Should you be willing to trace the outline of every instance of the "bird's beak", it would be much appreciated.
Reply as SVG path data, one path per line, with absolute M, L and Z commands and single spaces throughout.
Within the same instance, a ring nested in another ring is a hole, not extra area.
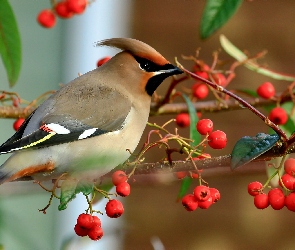
M 168 69 L 157 71 L 160 73 L 158 74 L 163 74 L 163 73 L 167 75 L 175 75 L 182 74 L 183 72 L 180 68 L 171 64 L 169 66 L 171 65 L 172 66 Z

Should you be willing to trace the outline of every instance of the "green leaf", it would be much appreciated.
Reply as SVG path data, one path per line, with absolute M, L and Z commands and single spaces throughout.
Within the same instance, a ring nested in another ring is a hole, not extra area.
M 188 110 L 190 118 L 190 139 L 194 140 L 191 143 L 192 146 L 197 146 L 201 141 L 201 136 L 198 132 L 196 128 L 196 123 L 198 122 L 198 118 L 196 114 L 197 113 L 193 104 L 189 98 L 184 94 L 182 94 L 183 97 L 186 102 L 187 106 L 188 106 Z M 187 192 L 191 184 L 193 178 L 185 177 L 182 181 L 180 189 L 178 196 L 178 200 L 182 198 Z
M 246 136 L 241 138 L 235 145 L 232 152 L 231 157 L 231 169 L 234 169 L 246 164 L 259 156 L 273 147 L 280 138 L 277 134 L 270 135 L 262 133 L 258 133 L 255 137 Z
M 186 177 L 182 179 L 182 181 L 180 189 L 177 197 L 177 201 L 178 201 L 184 196 L 185 196 L 192 182 L 192 178 L 188 177 Z
M 60 211 L 66 209 L 69 202 L 75 198 L 76 196 L 76 189 L 78 181 L 74 180 L 64 180 L 61 186 L 60 204 L 58 207 L 58 208 Z
M 0 0 L 0 52 L 4 66 L 5 66 L 10 86 L 10 87 L 14 86 L 19 76 L 21 64 L 21 42 L 17 24 L 12 8 L 7 0 Z
M 201 25 L 200 30 L 201 34 L 201 38 L 204 39 L 210 36 L 210 35 L 221 27 L 230 19 L 240 6 L 243 1 L 241 0 L 207 0 L 207 2 L 204 9 L 201 21 Z
M 188 97 L 184 94 L 182 94 L 183 97 L 186 102 L 186 103 L 188 107 L 188 111 L 190 118 L 190 139 L 191 139 L 194 141 L 190 144 L 193 146 L 194 146 L 198 145 L 201 141 L 201 136 L 198 132 L 196 128 L 196 123 L 198 122 L 198 118 L 196 114 L 197 113 L 193 104 Z
M 82 193 L 85 195 L 88 195 L 92 193 L 94 188 L 94 184 L 95 183 L 84 180 L 80 180 L 77 185 L 76 190 L 75 188 L 75 193 L 77 194 L 81 192 Z
M 220 35 L 220 42 L 222 47 L 227 53 L 238 61 L 241 62 L 245 62 L 244 66 L 251 70 L 263 75 L 273 78 L 273 79 L 291 81 L 295 81 L 295 76 L 289 75 L 282 73 L 276 72 L 266 68 L 260 66 L 254 61 L 250 59 L 240 50 L 229 41 L 224 35 Z

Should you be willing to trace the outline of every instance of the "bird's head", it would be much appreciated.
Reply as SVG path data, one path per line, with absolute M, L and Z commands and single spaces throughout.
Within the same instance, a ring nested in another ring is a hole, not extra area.
M 113 70 L 121 71 L 124 78 L 126 77 L 128 84 L 132 84 L 128 81 L 132 81 L 135 83 L 139 83 L 138 87 L 150 96 L 151 96 L 157 88 L 167 77 L 183 73 L 178 67 L 173 65 L 167 60 L 157 51 L 153 48 L 145 43 L 135 39 L 127 38 L 113 38 L 98 42 L 96 46 L 108 46 L 118 48 L 123 51 L 119 53 L 106 63 L 106 67 Z

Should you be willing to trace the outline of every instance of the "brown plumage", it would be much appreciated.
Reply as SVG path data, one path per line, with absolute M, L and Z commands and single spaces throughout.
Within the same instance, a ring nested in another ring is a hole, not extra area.
M 16 134 L 6 141 L 0 148 L 1 153 L 15 152 L 0 168 L 0 183 L 28 176 L 39 180 L 56 178 L 65 172 L 76 178 L 89 178 L 94 179 L 108 172 L 119 164 L 125 161 L 130 155 L 127 149 L 133 152 L 139 141 L 146 124 L 149 115 L 151 96 L 154 91 L 165 78 L 172 75 L 182 73 L 179 69 L 167 61 L 163 56 L 150 46 L 137 40 L 128 38 L 112 38 L 96 44 L 100 46 L 112 46 L 123 50 L 103 65 L 75 79 L 55 93 L 36 109 Z

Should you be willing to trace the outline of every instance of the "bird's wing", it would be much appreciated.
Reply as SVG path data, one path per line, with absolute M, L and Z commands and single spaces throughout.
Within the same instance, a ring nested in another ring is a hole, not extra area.
M 96 88 L 81 84 L 81 88 L 69 91 L 68 87 L 64 87 L 48 100 L 46 101 L 28 117 L 24 123 L 20 128 L 13 136 L 0 146 L 0 154 L 8 153 L 13 151 L 45 147 L 74 141 L 88 138 L 110 132 L 122 129 L 126 118 L 131 109 L 132 103 L 127 97 L 116 91 L 105 86 L 101 86 Z M 30 127 L 30 134 L 26 133 L 27 127 Z M 39 111 L 46 112 L 42 116 Z M 48 108 L 50 105 L 53 107 Z

